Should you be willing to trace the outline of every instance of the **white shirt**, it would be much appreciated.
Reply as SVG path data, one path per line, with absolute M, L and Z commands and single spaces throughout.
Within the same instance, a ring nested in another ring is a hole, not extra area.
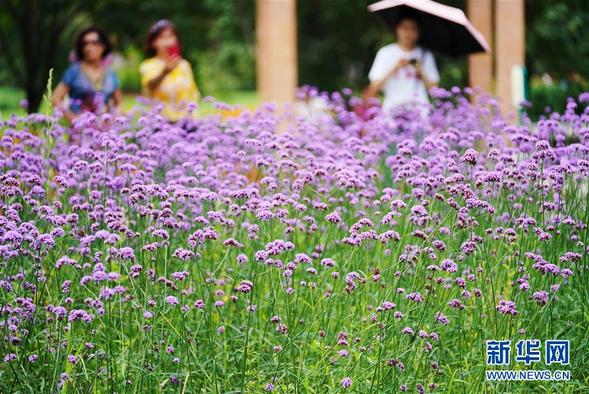
M 393 75 L 387 79 L 383 86 L 384 96 L 383 109 L 387 110 L 393 107 L 404 104 L 415 102 L 428 103 L 429 101 L 427 90 L 423 81 L 417 77 L 416 68 L 412 65 L 407 65 L 402 67 Z M 417 59 L 421 62 L 423 72 L 428 79 L 435 83 L 439 83 L 439 75 L 434 58 L 431 52 L 418 46 L 411 51 L 407 52 L 402 49 L 398 44 L 394 43 L 382 47 L 377 53 L 375 59 L 368 76 L 370 81 L 373 82 L 384 78 L 395 65 L 402 59 Z

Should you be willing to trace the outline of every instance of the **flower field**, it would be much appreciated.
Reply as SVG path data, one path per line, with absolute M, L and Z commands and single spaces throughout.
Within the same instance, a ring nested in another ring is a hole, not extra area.
M 428 119 L 419 110 L 387 116 L 377 106 L 358 111 L 357 100 L 348 90 L 328 94 L 307 88 L 300 97 L 324 96 L 328 110 L 312 117 L 277 110 L 271 104 L 225 116 L 210 114 L 182 127 L 166 123 L 156 109 L 139 106 L 122 117 L 86 115 L 74 123 L 81 144 L 69 144 L 55 114 L 8 118 L 0 126 L 0 259 L 0 392 L 120 392 L 205 392 L 354 393 L 423 392 L 472 393 L 589 392 L 589 296 L 589 111 L 587 94 L 569 103 L 567 111 L 532 124 L 525 116 L 520 124 L 502 119 L 493 98 L 481 94 L 474 103 L 469 100 L 471 90 L 437 90 Z M 512 362 L 509 369 L 570 369 L 570 381 L 486 382 L 486 340 L 570 340 L 570 365 L 535 366 Z

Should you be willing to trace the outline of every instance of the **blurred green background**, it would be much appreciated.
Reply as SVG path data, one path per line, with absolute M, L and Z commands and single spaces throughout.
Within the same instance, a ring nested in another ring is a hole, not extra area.
M 140 89 L 138 66 L 144 56 L 142 49 L 147 28 L 157 19 L 168 18 L 177 25 L 185 56 L 193 66 L 197 83 L 202 93 L 230 103 L 253 105 L 257 104 L 255 64 L 255 0 L 107 0 L 85 1 L 61 0 L 2 0 L 0 6 L 0 110 L 4 114 L 20 110 L 17 103 L 28 94 L 32 109 L 36 108 L 45 89 L 49 68 L 55 68 L 53 85 L 58 82 L 68 64 L 68 58 L 77 31 L 94 23 L 108 31 L 115 45 L 116 54 L 112 59 L 125 91 L 125 106 L 130 106 Z M 297 0 L 299 85 L 311 84 L 327 90 L 350 87 L 358 91 L 367 84 L 367 74 L 378 48 L 392 41 L 392 36 L 380 20 L 365 9 L 373 0 Z M 587 37 L 589 22 L 589 0 L 526 0 L 526 62 L 529 78 L 529 99 L 534 104 L 530 112 L 535 118 L 549 109 L 562 111 L 568 97 L 589 89 L 589 41 Z M 467 59 L 453 59 L 436 56 L 443 87 L 466 86 L 468 82 Z M 466 0 L 439 0 L 443 3 L 465 9 Z

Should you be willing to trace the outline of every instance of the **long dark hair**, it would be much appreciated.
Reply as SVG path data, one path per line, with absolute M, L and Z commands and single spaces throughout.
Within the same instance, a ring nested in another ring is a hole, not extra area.
M 180 42 L 178 34 L 175 25 L 170 21 L 166 19 L 161 19 L 153 24 L 149 29 L 146 38 L 144 46 L 145 53 L 149 56 L 155 56 L 156 52 L 154 46 L 153 48 L 153 43 L 162 32 L 166 29 L 170 29 L 176 36 L 177 42 L 180 47 Z
M 112 45 L 105 31 L 100 28 L 96 26 L 91 26 L 81 31 L 78 35 L 76 39 L 75 46 L 75 55 L 78 61 L 83 60 L 84 56 L 84 37 L 89 33 L 96 32 L 100 40 L 104 47 L 104 50 L 101 57 L 103 59 L 111 53 L 112 49 Z

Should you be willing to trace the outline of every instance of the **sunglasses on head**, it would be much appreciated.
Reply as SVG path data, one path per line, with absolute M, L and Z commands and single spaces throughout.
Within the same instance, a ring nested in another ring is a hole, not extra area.
M 153 24 L 150 28 L 148 32 L 150 34 L 154 34 L 159 31 L 164 29 L 165 28 L 172 27 L 174 26 L 171 21 L 164 19 L 162 19 Z

